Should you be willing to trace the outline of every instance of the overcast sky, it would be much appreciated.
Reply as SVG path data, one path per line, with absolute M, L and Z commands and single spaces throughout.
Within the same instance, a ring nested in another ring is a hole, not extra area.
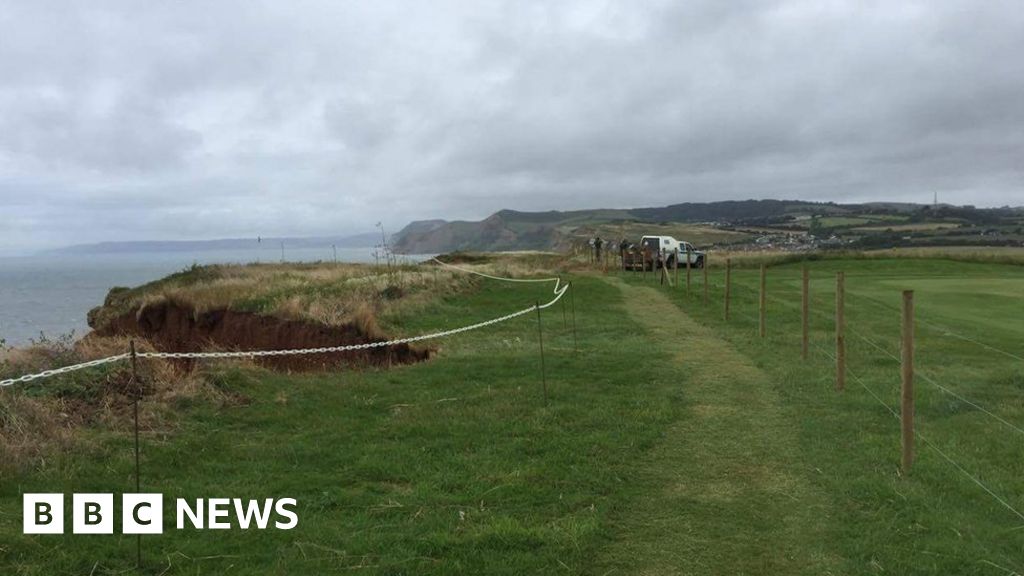
M 880 200 L 930 201 L 935 190 L 942 201 L 983 205 L 1024 204 L 1024 10 L 1019 2 L 759 1 L 614 2 L 488 1 L 443 2 L 242 1 L 0 1 L 0 252 L 104 240 L 340 234 L 368 231 L 380 219 L 393 231 L 414 218 L 481 218 L 502 207 L 525 210 L 664 205 L 677 202 L 771 197 L 845 201 Z

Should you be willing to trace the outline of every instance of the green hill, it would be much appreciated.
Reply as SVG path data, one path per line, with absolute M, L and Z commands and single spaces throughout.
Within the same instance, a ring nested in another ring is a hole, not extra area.
M 502 210 L 481 221 L 450 221 L 436 220 L 413 222 L 394 236 L 394 249 L 401 253 L 436 253 L 459 250 L 492 251 L 527 250 L 563 250 L 594 236 L 611 239 L 627 238 L 635 240 L 644 233 L 668 234 L 704 245 L 719 245 L 750 241 L 753 237 L 776 232 L 814 234 L 824 239 L 836 233 L 848 241 L 875 247 L 899 245 L 911 230 L 929 245 L 959 245 L 981 239 L 985 245 L 993 245 L 992 230 L 998 232 L 998 242 L 1014 245 L 1021 240 L 1022 210 L 1013 208 L 979 209 L 970 206 L 928 205 L 893 203 L 842 204 L 789 200 L 746 200 L 703 203 L 681 203 L 662 207 L 532 212 Z

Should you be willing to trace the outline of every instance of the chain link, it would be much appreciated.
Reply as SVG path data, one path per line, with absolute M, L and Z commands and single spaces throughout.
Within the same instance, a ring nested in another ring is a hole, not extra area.
M 433 261 L 443 266 L 466 273 L 472 274 L 494 280 L 517 283 L 534 283 L 555 282 L 553 292 L 560 297 L 563 290 L 561 284 L 561 277 L 533 278 L 516 278 L 496 276 L 477 271 L 472 269 L 460 267 L 455 265 L 444 262 L 434 256 Z M 545 308 L 553 302 L 541 307 Z
M 249 351 L 215 352 L 155 352 L 139 353 L 138 358 L 186 359 L 244 358 L 333 353 L 362 350 L 399 345 L 425 340 L 440 338 L 489 326 L 526 314 L 535 310 L 538 306 L 532 306 L 525 309 L 500 317 L 475 324 L 441 332 L 386 341 L 316 348 Z
M 533 306 L 499 317 L 474 324 L 445 331 L 393 340 L 358 344 L 315 348 L 248 351 L 204 352 L 145 352 L 136 354 L 136 358 L 185 359 L 248 358 L 331 353 L 362 350 L 392 346 L 449 336 L 485 327 L 509 320 L 537 310 L 549 307 L 557 302 L 569 288 L 568 284 L 556 290 L 556 297 L 546 304 Z M 54 376 L 88 368 L 121 361 L 130 358 L 130 354 L 121 354 L 97 360 L 0 381 L 0 387 L 8 386 Z
M 491 275 L 474 270 L 453 265 L 442 261 L 435 257 L 431 259 L 441 265 L 452 269 L 494 280 L 518 283 L 535 283 L 554 282 L 555 284 L 553 291 L 555 298 L 546 304 L 536 306 L 537 309 L 544 309 L 550 307 L 558 301 L 569 288 L 571 282 L 563 286 L 561 277 L 533 278 L 519 278 L 503 277 Z M 534 308 L 528 309 L 533 310 Z
M 102 365 L 121 361 L 129 358 L 129 354 L 121 354 L 114 356 L 108 357 L 87 362 L 55 369 L 47 370 L 37 374 L 31 374 L 12 379 L 0 380 L 0 387 L 4 387 L 19 383 L 24 383 L 39 379 L 46 378 Z

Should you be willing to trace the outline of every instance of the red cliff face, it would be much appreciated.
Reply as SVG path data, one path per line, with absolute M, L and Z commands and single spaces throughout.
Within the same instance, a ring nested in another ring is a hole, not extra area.
M 328 326 L 301 320 L 289 320 L 246 312 L 223 310 L 199 312 L 170 303 L 161 303 L 130 311 L 114 319 L 95 333 L 100 336 L 137 336 L 149 340 L 160 351 L 175 352 L 271 350 L 316 348 L 379 342 L 384 339 L 365 336 L 356 325 Z M 424 361 L 429 358 L 430 350 L 413 348 L 405 343 L 395 346 L 343 352 L 294 355 L 260 358 L 257 363 L 271 368 L 291 370 L 324 370 L 341 366 L 384 365 Z

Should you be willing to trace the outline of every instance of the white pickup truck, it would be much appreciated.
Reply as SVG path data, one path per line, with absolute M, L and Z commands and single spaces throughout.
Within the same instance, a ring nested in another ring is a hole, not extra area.
M 677 240 L 670 236 L 643 236 L 641 240 L 641 247 L 647 249 L 654 259 L 651 263 L 652 268 L 663 263 L 668 268 L 673 268 L 675 264 L 676 250 L 678 248 L 679 260 L 679 267 L 685 267 L 688 254 L 691 267 L 703 268 L 705 260 L 705 253 L 697 250 L 688 242 Z

